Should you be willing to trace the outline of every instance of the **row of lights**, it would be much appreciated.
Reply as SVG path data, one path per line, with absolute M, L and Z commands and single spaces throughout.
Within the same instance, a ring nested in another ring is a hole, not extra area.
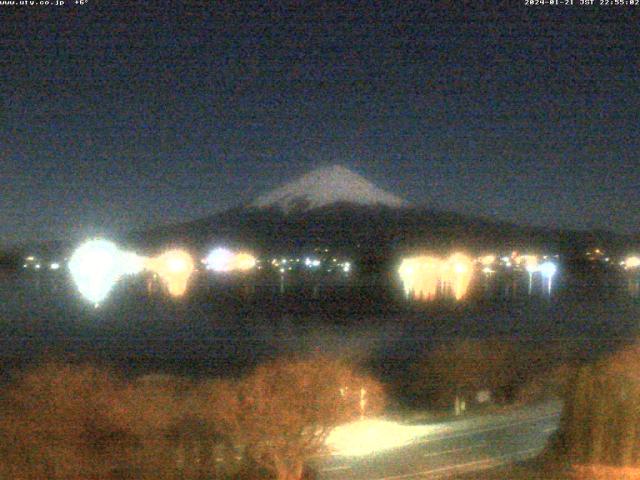
M 171 295 L 180 297 L 186 290 L 188 280 L 195 268 L 191 255 L 184 250 L 174 249 L 153 258 L 142 257 L 132 252 L 121 251 L 115 244 L 106 240 L 98 239 L 86 242 L 75 251 L 69 262 L 69 268 L 80 293 L 89 300 L 97 304 L 104 300 L 117 281 L 124 276 L 140 273 L 144 270 L 152 271 L 162 279 Z M 451 285 L 456 298 L 462 298 L 469 284 L 474 262 L 464 254 L 458 253 L 445 260 L 424 256 L 405 259 L 399 269 L 407 292 L 412 291 L 421 297 L 430 298 L 441 283 Z M 233 252 L 224 248 L 215 248 L 202 262 L 208 270 L 219 272 L 246 271 L 256 267 L 257 261 L 254 256 L 246 252 Z M 538 273 L 550 282 L 557 271 L 557 265 L 543 257 L 544 262 L 540 263 L 536 255 L 520 255 L 515 252 L 509 257 L 502 257 L 501 262 L 506 266 L 524 267 L 530 275 Z M 485 255 L 474 260 L 483 266 L 483 273 L 493 273 L 492 266 L 497 260 L 496 255 Z M 640 257 L 630 256 L 620 263 L 626 270 L 640 268 Z M 301 263 L 300 259 L 273 259 L 271 263 L 283 273 L 288 262 Z M 23 267 L 40 269 L 41 265 L 34 256 L 28 256 Z M 316 258 L 305 257 L 304 265 L 309 268 L 318 268 L 322 262 Z M 351 262 L 347 261 L 340 263 L 334 257 L 332 262 L 346 273 L 351 270 Z M 50 270 L 58 270 L 61 264 L 54 262 L 50 264 Z
M 625 270 L 637 270 L 640 266 L 640 256 L 636 255 L 629 255 L 618 263 Z M 603 261 L 606 263 L 610 262 L 611 258 L 605 255 L 604 251 L 599 248 L 586 252 L 587 259 L 594 262 Z
M 113 287 L 119 280 L 128 275 L 134 275 L 146 270 L 156 274 L 165 284 L 171 296 L 181 296 L 186 290 L 188 280 L 194 269 L 194 263 L 190 254 L 184 250 L 174 249 L 167 251 L 156 257 L 146 258 L 135 253 L 122 250 L 113 243 L 102 239 L 94 239 L 86 242 L 76 249 L 69 261 L 68 268 L 77 287 L 82 296 L 97 306 L 107 297 Z
M 138 274 L 144 271 L 148 271 L 158 276 L 165 285 L 171 296 L 182 296 L 186 291 L 189 279 L 195 270 L 195 263 L 192 256 L 187 251 L 180 249 L 171 249 L 155 257 L 144 257 L 132 252 L 122 250 L 113 243 L 102 239 L 95 239 L 86 242 L 76 249 L 69 261 L 68 266 L 75 284 L 83 297 L 97 305 L 105 299 L 115 284 L 125 276 Z M 256 263 L 255 257 L 245 252 L 232 252 L 221 248 L 213 250 L 203 261 L 207 269 L 220 272 L 237 271 L 245 271 L 254 267 Z
M 522 267 L 526 268 L 528 265 L 537 264 L 542 260 L 549 260 L 553 257 L 549 255 L 544 255 L 541 257 L 537 255 L 529 254 L 520 254 L 515 250 L 511 255 L 500 257 L 498 263 L 498 256 L 491 254 L 482 256 L 477 258 L 476 262 L 487 268 L 491 268 L 494 264 L 499 263 L 503 266 L 508 268 L 515 267 Z M 558 255 L 552 256 L 557 259 Z
M 492 268 L 498 260 L 495 255 L 487 255 L 479 257 L 474 260 L 462 253 L 455 253 L 446 259 L 425 255 L 407 258 L 402 261 L 398 271 L 402 281 L 406 294 L 422 300 L 429 300 L 435 298 L 440 291 L 450 287 L 455 298 L 459 300 L 466 294 L 474 272 L 474 264 L 480 264 L 483 273 L 489 275 L 496 272 Z M 549 260 L 549 256 L 542 256 L 542 263 L 537 255 L 520 255 L 515 252 L 509 257 L 501 257 L 500 262 L 507 267 L 523 268 L 529 273 L 530 285 L 534 274 L 539 273 L 547 282 L 550 291 L 552 279 L 557 271 L 557 264 Z
M 431 300 L 437 296 L 438 291 L 449 287 L 457 301 L 466 294 L 473 272 L 473 259 L 462 253 L 455 253 L 447 258 L 423 255 L 403 259 L 399 267 L 398 272 L 403 283 L 405 293 L 421 300 Z
M 34 256 L 29 256 L 25 258 L 25 262 L 22 267 L 25 269 L 33 268 L 35 270 L 41 270 L 42 266 L 41 262 Z M 53 262 L 49 264 L 49 269 L 54 271 L 60 269 L 60 264 L 57 262 Z
M 302 263 L 304 263 L 305 268 L 316 269 L 322 265 L 322 261 L 316 258 L 309 257 L 305 257 L 303 262 L 300 258 L 285 258 L 277 259 L 275 258 L 271 260 L 271 265 L 279 270 L 280 273 L 284 273 L 287 271 L 291 271 Z M 350 261 L 344 261 L 340 262 L 337 258 L 333 257 L 327 270 L 330 271 L 334 268 L 338 268 L 347 273 L 351 272 L 352 264 Z

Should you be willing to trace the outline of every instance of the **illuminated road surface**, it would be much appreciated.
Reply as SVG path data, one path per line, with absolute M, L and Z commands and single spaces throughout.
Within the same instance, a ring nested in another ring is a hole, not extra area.
M 325 457 L 317 465 L 322 480 L 352 479 L 356 480 L 393 480 L 429 478 L 445 478 L 460 473 L 486 469 L 534 457 L 543 450 L 550 435 L 557 429 L 561 407 L 560 402 L 550 402 L 499 415 L 495 414 L 442 424 L 443 428 L 414 440 L 411 444 L 370 455 Z

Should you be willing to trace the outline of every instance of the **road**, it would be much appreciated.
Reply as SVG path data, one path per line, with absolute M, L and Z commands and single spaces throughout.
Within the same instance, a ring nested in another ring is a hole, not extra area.
M 317 468 L 322 480 L 401 480 L 443 478 L 460 473 L 486 469 L 534 457 L 543 450 L 550 435 L 557 429 L 562 404 L 557 401 L 549 401 L 533 406 L 525 407 L 502 414 L 493 414 L 438 424 L 436 428 L 427 429 L 424 434 L 415 437 L 407 444 L 371 454 L 326 456 L 318 461 Z M 418 426 L 403 426 L 414 430 Z

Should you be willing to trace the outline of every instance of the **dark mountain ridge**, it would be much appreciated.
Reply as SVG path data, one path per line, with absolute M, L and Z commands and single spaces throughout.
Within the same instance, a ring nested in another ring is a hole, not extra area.
M 409 252 L 426 251 L 435 253 L 461 249 L 472 253 L 521 251 L 558 253 L 570 258 L 583 256 L 587 249 L 598 247 L 613 255 L 625 255 L 640 244 L 640 235 L 623 235 L 605 231 L 576 231 L 524 226 L 488 218 L 475 217 L 459 213 L 434 210 L 425 206 L 413 205 L 394 194 L 385 191 L 340 164 L 318 169 L 262 195 L 250 204 L 230 209 L 201 219 L 132 232 L 124 238 L 112 239 L 144 253 L 152 254 L 170 246 L 188 247 L 200 255 L 217 245 L 250 249 L 259 255 L 302 253 L 318 247 L 328 248 L 350 254 L 355 259 L 389 259 Z M 74 247 L 69 240 L 18 247 L 0 257 L 0 262 L 16 264 L 21 255 L 45 252 L 47 256 L 65 256 Z
M 623 254 L 640 240 L 637 236 L 622 235 L 606 231 L 579 231 L 520 226 L 512 223 L 470 216 L 454 212 L 444 212 L 418 206 L 410 206 L 395 208 L 384 206 L 356 205 L 343 202 L 314 209 L 285 212 L 277 208 L 236 208 L 202 219 L 181 224 L 165 226 L 133 234 L 129 239 L 141 247 L 160 248 L 172 243 L 186 245 L 199 249 L 206 249 L 217 244 L 231 244 L 253 249 L 263 253 L 283 253 L 302 250 L 318 246 L 325 246 L 348 251 L 399 253 L 416 250 L 436 250 L 464 249 L 479 253 L 486 251 L 544 251 L 578 256 L 597 245 L 613 254 Z

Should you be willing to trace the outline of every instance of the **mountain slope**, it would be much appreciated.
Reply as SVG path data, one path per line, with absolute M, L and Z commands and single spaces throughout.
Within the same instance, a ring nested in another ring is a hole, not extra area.
M 624 252 L 634 240 L 632 236 L 617 235 L 609 232 L 578 232 L 521 226 L 493 219 L 473 217 L 453 212 L 435 211 L 423 206 L 410 205 L 397 196 L 380 189 L 362 177 L 341 166 L 334 166 L 316 170 L 261 196 L 249 205 L 235 208 L 198 220 L 132 233 L 130 240 L 146 249 L 160 249 L 174 243 L 205 251 L 215 245 L 233 245 L 259 252 L 287 252 L 304 251 L 316 246 L 331 246 L 353 254 L 353 258 L 388 259 L 404 251 L 424 251 L 460 249 L 479 252 L 490 251 L 532 250 L 549 251 L 575 256 L 596 245 L 610 252 Z
M 397 208 L 409 205 L 404 200 L 377 187 L 361 176 L 342 166 L 336 165 L 315 170 L 298 179 L 259 197 L 250 206 L 260 208 L 279 208 L 286 212 L 315 209 L 338 203 L 348 203 L 373 206 L 378 205 Z

